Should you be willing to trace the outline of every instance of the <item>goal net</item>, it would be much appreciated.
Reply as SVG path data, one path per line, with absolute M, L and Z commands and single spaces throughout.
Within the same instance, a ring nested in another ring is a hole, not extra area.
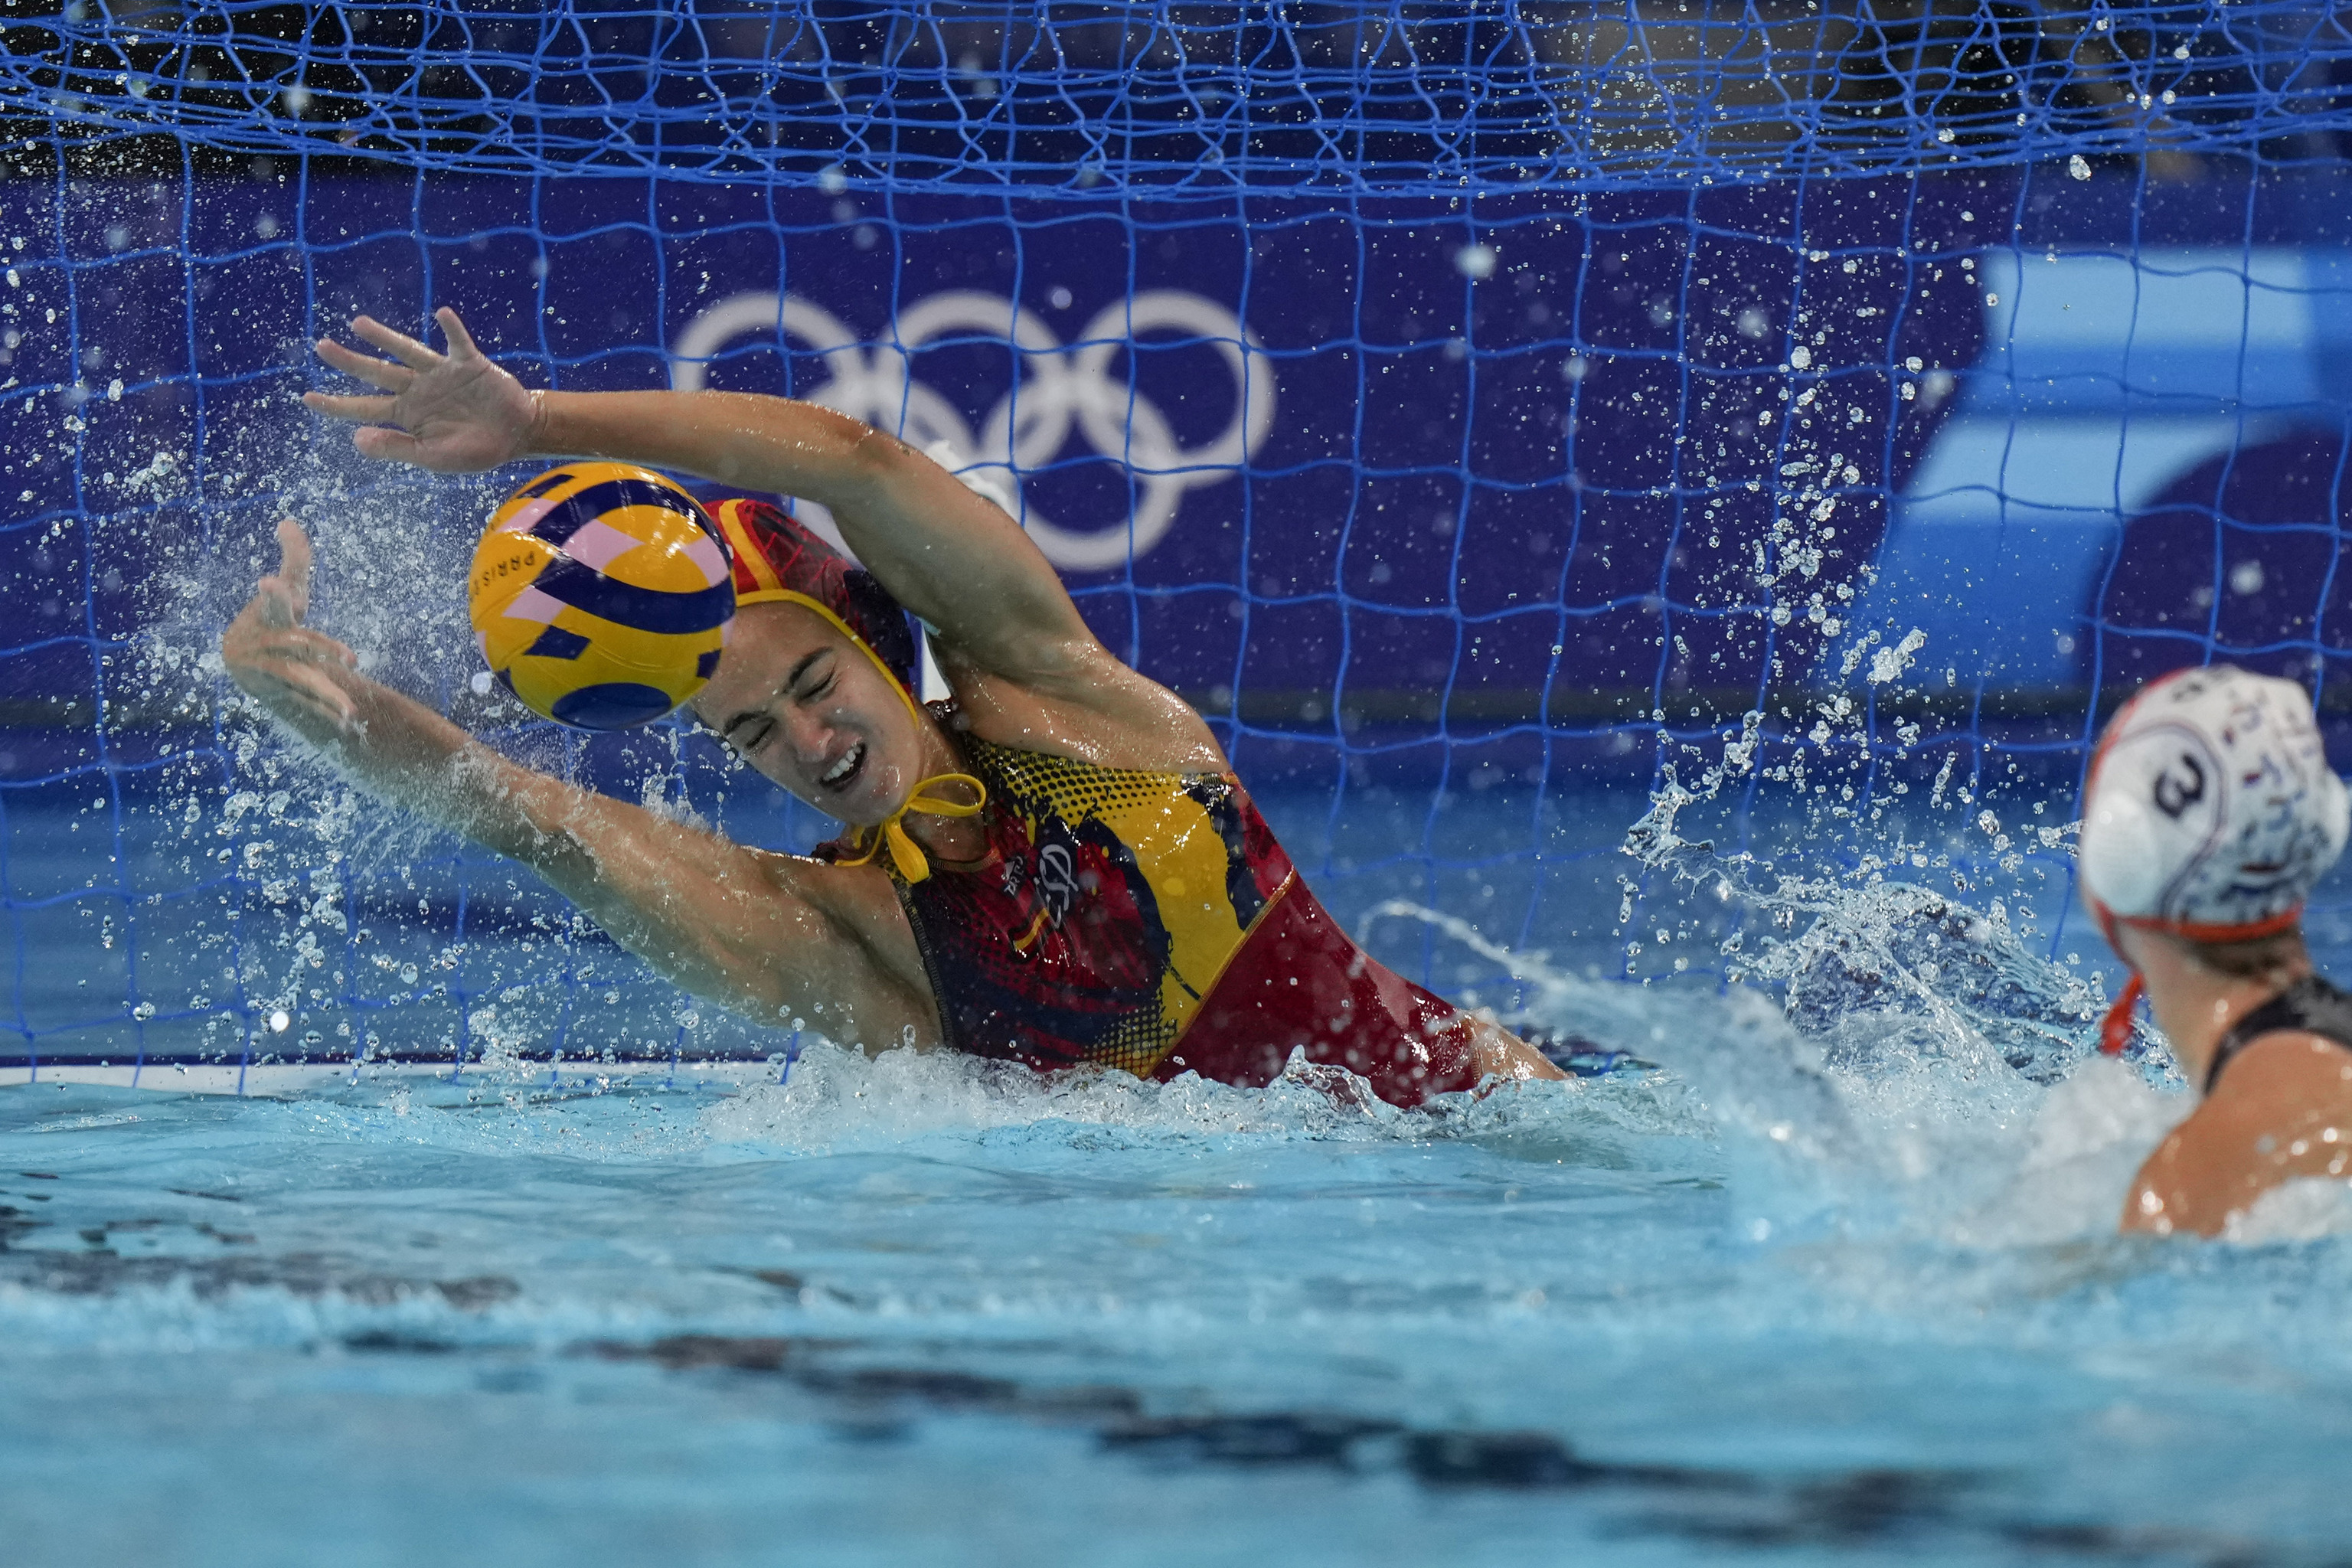
M 529 1058 L 782 1057 L 791 1034 L 719 1020 L 667 990 L 522 875 L 355 802 L 241 708 L 207 658 L 289 508 L 320 537 L 320 617 L 392 680 L 536 763 L 775 847 L 805 847 L 827 829 L 678 724 L 593 742 L 522 719 L 474 678 L 457 573 L 509 475 L 446 482 L 373 468 L 294 401 L 332 382 L 308 347 L 362 310 L 417 332 L 444 303 L 527 383 L 568 388 L 720 387 L 808 396 L 903 435 L 1005 504 L 1057 567 L 1104 642 L 1207 715 L 1319 891 L 1405 972 L 1509 1009 L 1534 974 L 1787 978 L 1757 954 L 1811 904 L 1757 905 L 1777 879 L 1902 883 L 1996 911 L 2047 959 L 2096 947 L 2069 915 L 2071 803 L 2089 740 L 2119 695 L 2162 670 L 2223 658 L 2305 683 L 2332 723 L 2346 707 L 2343 528 L 2352 306 L 2342 159 L 2352 120 L 2352 47 L 2339 10 L 2299 0 L 2028 5 L 1991 0 L 1239 7 L 1169 4 L 97 4 L 22 3 L 1 20 L 0 100 L 0 892 L 16 965 L 0 1068 Z

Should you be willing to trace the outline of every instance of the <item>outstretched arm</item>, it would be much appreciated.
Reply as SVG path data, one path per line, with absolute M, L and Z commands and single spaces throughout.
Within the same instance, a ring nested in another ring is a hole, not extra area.
M 312 410 L 366 426 L 353 435 L 364 453 L 445 472 L 476 472 L 529 456 L 596 456 L 701 475 L 741 489 L 807 498 L 829 508 L 852 550 L 902 604 L 939 631 L 943 641 L 984 670 L 1048 694 L 1100 699 L 1104 681 L 1128 675 L 1087 629 L 1051 565 L 1013 520 L 926 456 L 858 421 L 816 405 L 749 394 L 653 392 L 584 394 L 528 391 L 478 350 L 452 310 L 436 312 L 450 348 L 446 355 L 362 315 L 352 323 L 357 335 L 394 357 L 382 361 L 323 339 L 317 350 L 329 363 L 382 390 L 383 396 L 305 395 Z
M 352 649 L 304 624 L 312 555 L 307 536 L 290 519 L 278 525 L 283 561 L 224 634 L 223 655 L 231 676 L 370 792 L 535 868 L 616 939 L 684 987 L 763 1019 L 795 1013 L 822 1019 L 824 1033 L 846 1042 L 894 1043 L 911 1024 L 919 1041 L 937 1037 L 937 1023 L 927 993 L 894 979 L 859 929 L 855 909 L 816 884 L 845 875 L 810 862 L 753 851 L 522 767 L 478 743 L 437 714 L 358 673 Z

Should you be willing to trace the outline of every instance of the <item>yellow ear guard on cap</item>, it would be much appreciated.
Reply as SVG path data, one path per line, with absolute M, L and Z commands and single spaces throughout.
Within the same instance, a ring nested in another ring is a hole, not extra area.
M 946 773 L 923 778 L 912 788 L 904 803 L 877 827 L 849 826 L 845 837 L 859 853 L 835 863 L 850 868 L 873 861 L 887 845 L 893 866 L 908 884 L 919 884 L 931 874 L 928 859 L 902 825 L 909 812 L 960 818 L 975 816 L 987 805 L 988 794 L 984 782 L 967 773 Z M 817 614 L 865 655 L 900 697 L 919 729 L 929 719 L 898 677 L 868 643 L 833 609 L 809 595 L 793 589 L 772 588 L 739 595 L 737 603 L 791 602 Z M 970 805 L 930 793 L 934 785 L 959 784 L 969 786 L 972 798 Z

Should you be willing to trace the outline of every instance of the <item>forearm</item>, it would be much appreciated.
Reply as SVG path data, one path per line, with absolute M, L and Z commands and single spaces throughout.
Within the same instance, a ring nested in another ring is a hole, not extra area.
M 437 713 L 359 673 L 353 650 L 304 623 L 312 552 L 299 525 L 287 519 L 277 529 L 282 560 L 222 635 L 222 661 L 237 684 L 318 749 L 362 789 L 536 869 L 621 942 L 688 988 L 765 1016 L 808 994 L 843 940 L 811 897 L 822 867 L 743 849 L 709 834 L 519 765 L 481 744 Z
M 538 395 L 539 415 L 530 440 L 534 455 L 598 457 L 695 474 L 748 490 L 803 497 L 829 507 L 856 506 L 872 488 L 875 477 L 861 447 L 873 430 L 858 421 L 816 405 L 777 397 L 718 392 L 545 393 Z
M 364 677 L 345 672 L 336 682 L 352 700 L 357 721 L 344 731 L 299 712 L 285 717 L 362 790 L 534 869 L 613 937 L 686 989 L 746 1011 L 772 1014 L 785 999 L 792 965 L 773 961 L 822 939 L 822 933 L 796 928 L 819 919 L 795 898 L 781 898 L 746 851 L 685 826 L 522 766 L 493 751 L 425 706 Z
M 363 676 L 340 671 L 334 681 L 352 701 L 354 721 L 341 729 L 303 710 L 279 713 L 362 790 L 540 872 L 608 928 L 632 923 L 625 909 L 627 889 L 605 874 L 590 845 L 612 835 L 611 826 L 598 823 L 600 797 L 512 763 L 421 704 Z
M 602 457 L 700 475 L 742 489 L 802 498 L 824 505 L 851 551 L 907 608 L 1002 673 L 1024 672 L 1028 663 L 1094 644 L 1052 567 L 1001 509 L 971 492 L 940 464 L 875 428 L 817 405 L 762 395 L 710 392 L 576 394 L 542 393 L 530 443 L 536 455 Z
M 406 696 L 355 672 L 339 671 L 331 679 L 352 702 L 353 721 L 342 728 L 307 710 L 280 708 L 278 714 L 365 792 L 511 858 L 532 861 L 531 849 L 546 834 L 530 812 L 535 789 L 516 786 L 533 780 L 563 788 L 497 755 L 450 721 Z
M 530 456 L 618 459 L 703 476 L 739 489 L 803 498 L 831 511 L 852 552 L 896 598 L 992 672 L 1024 679 L 1056 666 L 1088 662 L 1099 649 L 1045 557 L 1008 515 L 901 440 L 817 404 L 729 392 L 531 393 L 481 354 L 452 310 L 436 312 L 452 345 L 446 356 L 362 316 L 353 328 L 397 362 L 377 361 L 325 342 L 319 350 L 329 362 L 392 395 L 362 397 L 306 393 L 306 406 L 365 426 L 353 437 L 363 452 L 445 472 L 478 472 Z

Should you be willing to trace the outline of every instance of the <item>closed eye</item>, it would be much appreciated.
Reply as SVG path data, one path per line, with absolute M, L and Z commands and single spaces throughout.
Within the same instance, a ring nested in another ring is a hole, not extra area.
M 797 700 L 804 702 L 820 700 L 834 689 L 838 667 L 828 650 L 819 650 L 802 662 L 793 671 L 792 684 Z M 814 681 L 804 686 L 803 681 Z
M 736 715 L 721 733 L 721 739 L 740 754 L 748 754 L 755 751 L 772 736 L 775 729 L 774 721 L 771 717 L 757 710 L 750 710 Z

